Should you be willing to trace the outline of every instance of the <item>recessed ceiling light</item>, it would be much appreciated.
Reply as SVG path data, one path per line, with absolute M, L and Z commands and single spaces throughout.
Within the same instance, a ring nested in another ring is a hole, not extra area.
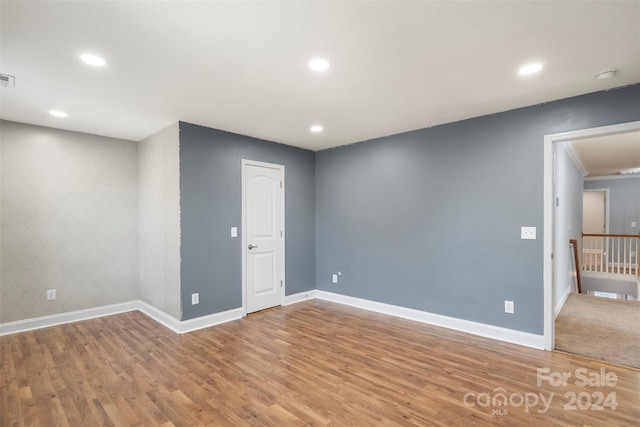
M 330 64 L 326 59 L 320 58 L 314 58 L 316 59 L 312 59 L 309 63 L 309 67 L 314 71 L 318 72 L 327 70 L 329 68 Z
M 523 66 L 519 70 L 519 74 L 522 75 L 529 75 L 534 74 L 538 72 L 542 69 L 542 64 L 538 63 L 534 63 Z
M 606 70 L 596 74 L 596 78 L 600 80 L 605 80 L 610 79 L 616 76 L 617 72 L 617 70 Z
M 100 67 L 106 65 L 106 60 L 96 55 L 85 53 L 87 54 L 82 54 L 80 57 L 82 61 L 89 65 Z
M 323 126 L 319 125 L 314 125 L 309 129 L 314 133 L 319 133 L 323 131 Z
M 55 117 L 61 118 L 65 118 L 69 115 L 65 112 L 58 110 L 51 110 L 50 109 L 49 114 Z

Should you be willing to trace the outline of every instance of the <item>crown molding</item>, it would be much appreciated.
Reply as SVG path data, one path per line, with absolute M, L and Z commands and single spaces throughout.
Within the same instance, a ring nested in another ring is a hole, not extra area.
M 640 175 L 638 174 L 624 174 L 622 175 L 613 175 L 593 176 L 585 177 L 584 180 L 587 181 L 614 180 L 625 179 L 639 179 Z
M 572 160 L 574 164 L 582 173 L 585 178 L 589 173 L 587 169 L 582 160 L 575 149 L 574 143 L 571 141 L 567 141 L 563 144 L 567 152 Z

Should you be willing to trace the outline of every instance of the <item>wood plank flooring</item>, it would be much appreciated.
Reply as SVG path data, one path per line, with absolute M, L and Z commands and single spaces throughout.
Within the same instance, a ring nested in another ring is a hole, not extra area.
M 292 425 L 333 426 L 431 426 L 482 425 L 529 426 L 637 426 L 640 419 L 640 371 L 567 354 L 539 351 L 317 300 L 313 300 L 262 313 L 222 325 L 182 335 L 174 334 L 138 311 L 8 336 L 0 337 L 0 426 L 285 426 Z M 566 385 L 537 384 L 537 368 L 548 368 L 550 374 L 571 373 Z M 576 386 L 579 374 L 609 376 L 609 386 Z M 616 409 L 596 404 L 601 396 L 615 394 Z M 541 400 L 533 407 L 533 396 L 552 401 L 547 411 Z M 500 391 L 509 399 L 500 407 Z M 529 398 L 529 409 L 522 403 Z M 572 392 L 577 398 L 572 406 Z

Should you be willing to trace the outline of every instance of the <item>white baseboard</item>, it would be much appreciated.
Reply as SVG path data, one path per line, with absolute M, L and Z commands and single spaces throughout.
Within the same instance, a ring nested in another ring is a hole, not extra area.
M 139 309 L 140 300 L 127 302 L 74 311 L 44 316 L 28 319 L 4 323 L 0 323 L 0 336 L 49 327 L 69 323 L 75 322 L 116 314 L 137 310 Z
M 241 306 L 240 308 L 233 309 L 196 318 L 182 321 L 180 323 L 180 329 L 178 333 L 182 334 L 213 326 L 232 321 L 241 319 L 243 316 L 243 310 Z
M 316 289 L 285 296 L 284 306 L 301 302 L 310 299 L 316 299 Z
M 557 318 L 568 297 L 571 292 L 570 293 L 570 288 L 567 288 L 557 304 L 555 308 L 554 314 L 554 318 Z
M 144 301 L 138 301 L 138 307 L 137 309 L 148 317 L 161 324 L 176 333 L 180 334 L 181 328 L 181 321 L 151 305 Z
M 476 322 L 432 313 L 363 299 L 343 295 L 320 290 L 316 290 L 316 298 L 398 317 L 468 333 L 475 335 L 539 349 L 544 349 L 544 336 Z
M 398 317 L 512 343 L 539 349 L 544 349 L 544 336 L 480 323 L 398 306 L 352 297 L 320 290 L 311 290 L 304 292 L 286 296 L 284 305 L 288 305 L 311 299 L 317 298 Z M 128 302 L 23 320 L 0 324 L 0 336 L 22 332 L 131 311 L 138 310 L 160 324 L 179 334 L 186 333 L 242 318 L 243 310 L 239 308 L 183 321 L 177 319 L 143 301 L 137 300 Z
M 49 327 L 132 311 L 137 310 L 176 333 L 182 334 L 242 318 L 242 307 L 193 319 L 181 321 L 143 301 L 135 300 L 127 302 L 74 311 L 5 323 L 0 323 L 0 336 Z

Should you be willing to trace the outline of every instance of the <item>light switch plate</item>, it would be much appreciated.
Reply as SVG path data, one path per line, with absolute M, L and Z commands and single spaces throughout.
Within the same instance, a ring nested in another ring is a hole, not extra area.
M 634 228 L 637 226 L 637 222 L 636 221 L 632 221 L 631 223 L 631 227 Z
M 521 227 L 521 239 L 536 240 L 536 227 Z
M 231 227 L 231 237 L 237 237 L 237 231 L 238 233 L 237 227 Z
M 332 277 L 332 281 L 333 283 L 337 283 L 338 281 L 338 276 L 337 274 L 333 274 Z
M 196 305 L 199 304 L 199 293 L 193 293 L 191 296 L 192 301 L 192 305 Z

